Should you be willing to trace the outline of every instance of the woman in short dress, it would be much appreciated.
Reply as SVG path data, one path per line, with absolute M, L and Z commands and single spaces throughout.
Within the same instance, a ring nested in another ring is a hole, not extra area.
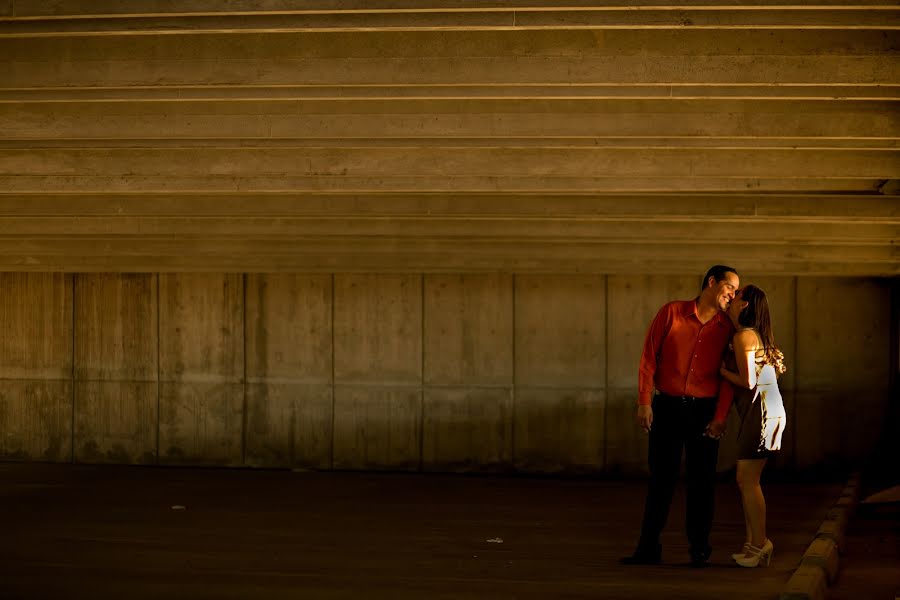
M 746 529 L 746 537 L 742 551 L 732 555 L 738 565 L 745 567 L 767 566 L 772 559 L 773 545 L 766 535 L 766 506 L 760 483 L 760 477 L 768 457 L 780 449 L 782 434 L 787 420 L 782 399 L 777 383 L 777 376 L 785 371 L 783 354 L 775 345 L 766 293 L 758 287 L 749 284 L 737 294 L 727 311 L 736 329 L 733 341 L 736 371 L 723 366 L 720 374 L 735 386 L 734 406 L 742 420 L 738 436 L 737 482 L 741 493 Z

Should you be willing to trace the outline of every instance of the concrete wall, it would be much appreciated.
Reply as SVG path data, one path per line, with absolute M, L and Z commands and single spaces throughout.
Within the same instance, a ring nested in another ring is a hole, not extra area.
M 645 468 L 646 440 L 633 424 L 638 356 L 647 325 L 663 301 L 694 296 L 699 277 L 634 275 L 442 274 L 32 274 L 0 273 L 0 456 L 4 459 L 99 463 L 178 464 L 271 467 L 455 471 L 638 472 Z M 777 337 L 789 360 L 782 382 L 790 420 L 779 465 L 805 467 L 863 459 L 876 443 L 889 407 L 891 284 L 884 279 L 744 276 L 742 281 L 757 283 L 769 292 Z M 723 443 L 721 468 L 733 462 L 733 443 Z

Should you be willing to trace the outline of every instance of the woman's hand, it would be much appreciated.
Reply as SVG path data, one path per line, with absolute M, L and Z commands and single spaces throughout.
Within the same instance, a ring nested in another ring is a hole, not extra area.
M 722 438 L 726 430 L 726 423 L 723 421 L 711 421 L 707 426 L 704 434 L 708 437 L 718 440 Z

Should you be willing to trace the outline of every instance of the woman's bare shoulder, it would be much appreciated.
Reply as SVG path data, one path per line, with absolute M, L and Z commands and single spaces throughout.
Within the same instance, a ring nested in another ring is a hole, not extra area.
M 734 336 L 734 343 L 736 347 L 740 347 L 747 351 L 754 350 L 760 346 L 758 335 L 756 333 L 753 329 L 748 328 L 746 329 L 742 329 L 737 331 Z

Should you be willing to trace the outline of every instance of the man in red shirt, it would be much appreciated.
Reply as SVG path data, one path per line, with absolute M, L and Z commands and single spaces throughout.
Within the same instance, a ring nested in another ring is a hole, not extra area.
M 649 435 L 649 462 L 650 477 L 640 538 L 635 554 L 622 559 L 623 564 L 658 564 L 661 560 L 660 535 L 665 525 L 679 476 L 683 449 L 685 454 L 687 492 L 686 497 L 686 527 L 690 548 L 691 565 L 700 567 L 706 564 L 711 552 L 708 540 L 713 518 L 715 477 L 719 442 L 731 402 L 732 390 L 719 376 L 719 368 L 725 351 L 735 331 L 725 312 L 739 285 L 738 273 L 731 267 L 717 265 L 710 268 L 703 280 L 700 295 L 692 300 L 670 302 L 662 307 L 652 322 L 646 337 L 640 364 L 637 422 Z

